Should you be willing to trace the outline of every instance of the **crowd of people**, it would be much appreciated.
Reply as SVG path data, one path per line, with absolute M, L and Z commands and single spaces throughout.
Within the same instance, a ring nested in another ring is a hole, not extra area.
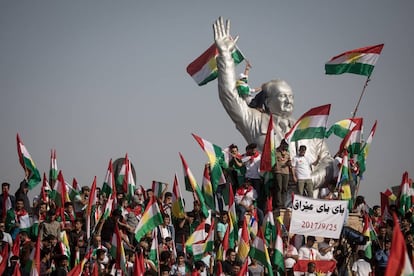
M 233 189 L 237 224 L 233 226 L 238 234 L 234 242 L 223 252 L 222 248 L 229 238 L 226 233 L 230 227 L 232 216 L 225 202 L 207 215 L 202 210 L 202 201 L 195 195 L 193 203 L 193 209 L 178 217 L 174 215 L 174 197 L 169 185 L 165 185 L 161 193 L 154 195 L 151 188 L 136 187 L 133 196 L 127 196 L 126 192 L 119 186 L 110 216 L 103 216 L 109 196 L 98 188 L 94 191 L 97 195 L 91 195 L 91 187 L 84 186 L 60 207 L 55 203 L 53 189 L 48 194 L 48 198 L 37 196 L 30 202 L 27 180 L 22 181 L 14 196 L 10 193 L 11 184 L 3 183 L 0 198 L 0 228 L 1 252 L 3 275 L 29 275 L 34 266 L 34 253 L 39 249 L 40 275 L 65 275 L 76 272 L 86 275 L 217 275 L 221 272 L 225 275 L 270 275 L 316 275 L 319 260 L 334 261 L 334 268 L 324 272 L 328 275 L 377 275 L 384 275 L 390 252 L 394 223 L 390 214 L 395 213 L 399 215 L 401 228 L 406 239 L 407 250 L 412 262 L 413 256 L 413 235 L 411 208 L 402 214 L 398 212 L 396 205 L 390 205 L 387 214 L 378 204 L 369 209 L 362 196 L 353 195 L 356 199 L 349 209 L 364 221 L 362 226 L 365 230 L 369 224 L 374 235 L 368 238 L 359 231 L 351 229 L 338 239 L 311 236 L 293 235 L 289 232 L 289 224 L 281 218 L 276 220 L 282 230 L 281 235 L 283 243 L 283 265 L 272 260 L 271 268 L 253 257 L 242 256 L 239 241 L 244 223 L 248 225 L 249 241 L 251 245 L 259 230 L 265 228 L 264 215 L 269 209 L 278 217 L 279 212 L 289 213 L 291 205 L 291 192 L 305 196 L 327 200 L 340 199 L 341 193 L 333 185 L 319 189 L 319 193 L 314 193 L 312 181 L 308 178 L 311 165 L 306 158 L 306 147 L 301 147 L 297 156 L 290 157 L 287 144 L 283 140 L 276 151 L 277 161 L 273 171 L 273 184 L 266 189 L 260 169 L 261 154 L 254 143 L 247 145 L 245 154 L 241 154 L 235 144 L 229 146 L 230 159 L 228 168 L 223 168 L 226 176 Z M 162 222 L 137 241 L 135 231 L 149 203 L 155 196 L 162 216 Z M 205 225 L 204 234 L 211 232 L 209 227 L 214 226 L 214 246 L 196 257 L 192 249 L 191 238 L 201 224 Z M 125 260 L 121 261 L 114 240 L 115 233 L 121 237 Z M 86 212 L 90 196 L 97 196 L 89 221 Z M 306 270 L 297 270 L 294 265 L 301 261 L 307 261 Z M 274 260 L 275 247 L 274 242 L 268 245 L 270 259 Z M 371 245 L 371 253 L 367 253 L 367 244 Z M 223 199 L 224 193 L 217 197 Z

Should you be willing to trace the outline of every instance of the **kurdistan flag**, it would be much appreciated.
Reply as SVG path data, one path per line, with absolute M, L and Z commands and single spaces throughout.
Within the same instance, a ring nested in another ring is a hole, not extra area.
M 365 256 L 369 259 L 373 258 L 372 257 L 372 243 L 370 229 L 371 222 L 370 221 L 369 215 L 365 213 L 364 216 L 364 224 L 362 234 L 366 237 L 367 241 L 365 245 L 361 245 L 359 249 L 364 250 L 365 254 Z
M 326 130 L 326 125 L 330 110 L 330 104 L 325 105 L 313 108 L 308 111 L 301 116 L 294 125 L 285 136 L 285 140 L 291 142 L 300 140 L 305 139 L 310 139 L 317 138 L 324 139 Z
M 214 224 L 214 220 L 213 220 L 211 225 L 207 236 L 205 240 L 191 245 L 194 261 L 200 260 L 204 257 L 204 253 L 213 251 L 214 247 L 214 233 L 215 229 Z
M 227 168 L 228 166 L 225 161 L 225 157 L 222 148 L 194 134 L 192 134 L 195 139 L 206 154 L 209 160 L 210 168 L 211 182 L 213 186 L 213 191 L 216 191 L 219 184 L 222 184 L 226 182 L 222 169 L 222 167 Z
M 57 179 L 58 173 L 58 168 L 57 164 L 56 151 L 55 149 L 51 149 L 50 163 L 49 176 L 49 183 L 53 186 Z
M 179 153 L 182 162 L 184 173 L 184 177 L 186 185 L 186 187 L 191 187 L 193 193 L 197 198 L 200 204 L 201 208 L 201 210 L 204 216 L 208 218 L 209 214 L 207 207 L 205 203 L 204 196 L 193 175 L 187 164 L 187 163 L 181 153 Z
M 210 171 L 208 166 L 206 165 L 204 169 L 202 185 L 202 192 L 204 196 L 205 200 L 205 202 L 208 208 L 214 210 L 215 208 L 215 199 L 213 191 L 213 187 L 210 178 Z
M 377 123 L 377 121 L 376 120 L 367 139 L 363 145 L 362 145 L 360 153 L 358 156 L 358 160 L 360 171 L 360 175 L 361 177 L 366 170 L 366 159 L 369 153 L 369 152 L 373 138 L 375 134 Z
M 278 222 L 277 227 L 277 236 L 275 244 L 275 248 L 273 257 L 273 261 L 277 268 L 277 272 L 278 271 L 280 275 L 284 275 L 285 268 L 284 263 L 284 257 L 283 255 L 284 249 L 282 237 L 282 230 L 280 225 Z
M 411 208 L 411 184 L 409 180 L 408 173 L 409 172 L 404 172 L 402 177 L 402 181 L 400 186 L 399 195 L 399 211 L 402 216 Z
M 107 198 L 111 198 L 110 197 L 114 192 L 116 196 L 116 189 L 114 176 L 113 171 L 112 159 L 110 159 L 109 162 L 108 167 L 105 178 L 102 188 L 101 193 L 105 195 L 106 197 Z
M 268 197 L 266 207 L 267 207 L 266 214 L 263 219 L 262 232 L 264 236 L 266 243 L 267 246 L 271 246 L 276 240 L 276 227 L 274 219 L 272 203 L 272 197 Z
M 353 158 L 354 155 L 358 155 L 360 153 L 362 136 L 363 128 L 363 118 L 354 118 L 354 121 L 356 124 L 352 129 L 345 137 L 342 141 L 339 148 L 340 152 L 343 149 L 347 149 L 350 157 Z
M 365 47 L 348 51 L 334 57 L 325 64 L 325 70 L 326 74 L 336 75 L 346 73 L 351 73 L 361 75 L 370 76 L 372 72 L 380 54 L 383 48 L 384 44 L 377 44 L 379 45 L 369 46 Z
M 325 137 L 328 138 L 331 134 L 335 134 L 337 136 L 341 138 L 345 138 L 345 137 L 353 128 L 356 124 L 354 121 L 354 118 L 351 118 L 347 119 L 341 120 L 333 124 L 325 134 Z
M 264 181 L 265 193 L 266 197 L 271 195 L 271 187 L 273 186 L 274 178 L 273 169 L 276 164 L 276 151 L 274 131 L 273 124 L 273 116 L 270 116 L 266 135 L 261 156 L 260 167 L 260 171 L 263 175 Z
M 414 275 L 414 270 L 411 263 L 407 250 L 406 243 L 404 237 L 400 228 L 399 221 L 396 213 L 393 213 L 393 217 L 394 225 L 391 246 L 390 253 L 388 259 L 387 268 L 386 266 L 385 276 L 404 275 Z
M 249 256 L 254 259 L 255 259 L 260 262 L 263 266 L 267 268 L 268 274 L 266 275 L 273 275 L 273 272 L 271 263 L 269 255 L 268 248 L 266 245 L 261 229 L 259 228 L 256 236 L 253 241 L 249 252 Z
M 40 183 L 41 179 L 40 173 L 39 172 L 30 154 L 25 146 L 21 140 L 19 135 L 18 133 L 16 137 L 17 139 L 17 149 L 18 153 L 19 161 L 22 167 L 25 171 L 25 177 L 27 181 L 29 189 L 30 190 L 32 189 Z
M 213 80 L 217 78 L 218 73 L 216 59 L 219 53 L 217 48 L 214 42 L 208 49 L 192 62 L 187 66 L 186 70 L 189 75 L 193 78 L 196 83 L 200 86 L 204 85 Z M 236 65 L 243 61 L 244 58 L 240 51 L 237 48 L 232 51 L 232 57 Z
M 155 228 L 161 224 L 162 224 L 163 220 L 157 201 L 154 196 L 152 197 L 151 197 L 145 210 L 140 221 L 139 222 L 135 230 L 135 237 L 138 242 L 139 242 L 142 237 L 147 233 Z
M 172 209 L 172 215 L 176 218 L 185 218 L 185 213 L 183 197 L 181 193 L 181 191 L 179 185 L 177 174 L 176 173 L 174 177 L 173 190 Z

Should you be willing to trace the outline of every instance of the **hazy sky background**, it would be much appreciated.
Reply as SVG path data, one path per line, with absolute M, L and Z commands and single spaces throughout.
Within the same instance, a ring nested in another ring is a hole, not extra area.
M 238 45 L 253 65 L 249 81 L 254 87 L 274 78 L 285 79 L 295 92 L 295 119 L 314 106 L 332 103 L 328 125 L 351 116 L 367 77 L 349 74 L 330 76 L 324 74 L 324 63 L 334 56 L 348 50 L 381 43 L 385 44 L 357 113 L 364 118 L 365 138 L 377 119 L 378 126 L 367 162 L 367 172 L 359 190 L 370 205 L 379 203 L 379 193 L 390 186 L 399 185 L 403 171 L 413 172 L 414 157 L 413 142 L 414 93 L 413 89 L 414 39 L 414 2 L 377 0 L 359 1 L 166 1 L 4 1 L 0 2 L 0 161 L 0 181 L 12 183 L 14 191 L 25 175 L 17 160 L 16 133 L 20 135 L 41 173 L 49 171 L 50 149 L 56 148 L 58 165 L 68 183 L 75 177 L 80 185 L 91 185 L 94 175 L 98 180 L 98 186 L 102 186 L 109 159 L 123 157 L 127 152 L 136 169 L 138 183 L 148 188 L 153 180 L 171 183 L 177 172 L 184 193 L 183 175 L 179 152 L 183 154 L 200 185 L 203 167 L 208 159 L 190 133 L 194 133 L 223 148 L 234 142 L 244 152 L 245 142 L 224 110 L 218 98 L 217 81 L 200 88 L 185 71 L 185 67 L 213 43 L 212 23 L 220 16 L 231 19 L 231 34 L 240 36 Z M 332 154 L 336 153 L 340 140 L 333 136 L 327 140 Z M 31 197 L 39 192 L 40 186 L 29 193 Z M 244 64 L 237 67 L 239 73 L 244 69 Z

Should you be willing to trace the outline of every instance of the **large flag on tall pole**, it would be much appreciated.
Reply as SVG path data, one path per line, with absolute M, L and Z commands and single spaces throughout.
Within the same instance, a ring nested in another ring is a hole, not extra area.
M 394 226 L 392 238 L 391 248 L 385 273 L 385 276 L 406 275 L 414 275 L 414 271 L 408 254 L 405 240 L 400 228 L 399 221 L 397 215 L 393 213 Z
M 201 210 L 204 216 L 207 217 L 209 216 L 207 207 L 206 206 L 204 196 L 201 191 L 201 190 L 196 181 L 190 169 L 187 164 L 186 160 L 184 158 L 180 152 L 179 154 L 182 162 L 184 173 L 184 178 L 187 186 L 191 187 L 193 192 L 197 198 L 200 203 L 201 207 Z
M 32 189 L 40 183 L 41 179 L 40 173 L 39 172 L 35 164 L 35 163 L 27 149 L 21 140 L 19 135 L 18 133 L 16 137 L 17 141 L 17 149 L 18 153 L 19 161 L 22 167 L 25 171 L 25 177 L 27 181 L 29 189 L 30 190 Z
M 162 224 L 163 220 L 161 212 L 158 205 L 157 201 L 154 196 L 152 197 L 151 197 L 145 210 L 140 221 L 139 222 L 135 230 L 135 237 L 138 242 L 139 242 L 142 237 L 147 233 L 161 224 Z
M 337 75 L 345 73 L 349 73 L 368 76 L 369 77 L 371 75 L 375 65 L 383 48 L 384 44 L 379 44 L 377 45 L 364 47 L 348 51 L 338 55 L 330 59 L 325 65 L 325 70 L 326 74 Z
M 285 140 L 292 142 L 304 139 L 310 139 L 317 138 L 324 139 L 325 136 L 327 120 L 330 112 L 330 104 L 326 104 L 328 105 L 319 106 L 311 109 L 302 115 L 293 126 L 285 136 Z
M 193 78 L 196 83 L 200 86 L 204 85 L 213 80 L 217 78 L 218 74 L 216 59 L 218 55 L 218 49 L 216 45 L 212 44 L 208 49 L 187 66 L 186 70 L 189 75 Z M 240 51 L 236 46 L 231 55 L 236 65 L 243 61 L 244 57 Z
M 223 152 L 222 148 L 194 134 L 192 135 L 206 154 L 209 160 L 210 166 L 211 183 L 212 183 L 214 193 L 217 189 L 218 185 L 226 182 L 222 169 L 222 167 L 227 167 L 225 160 L 224 152 Z
M 345 137 L 353 128 L 356 124 L 354 121 L 354 118 L 347 118 L 349 119 L 345 119 L 338 121 L 331 126 L 325 134 L 325 137 L 328 138 L 331 134 L 335 134 L 337 136 L 341 138 L 345 138 Z

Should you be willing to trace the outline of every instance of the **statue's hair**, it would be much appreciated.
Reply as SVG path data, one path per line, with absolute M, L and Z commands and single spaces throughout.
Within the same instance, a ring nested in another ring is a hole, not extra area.
M 278 79 L 274 79 L 276 80 L 271 80 L 263 84 L 262 85 L 262 90 L 264 93 L 264 100 L 265 110 L 268 114 L 270 112 L 268 107 L 266 104 L 266 99 L 270 96 L 268 95 L 274 91 L 279 91 L 279 87 L 283 86 L 287 86 L 290 87 L 288 83 L 286 81 Z

